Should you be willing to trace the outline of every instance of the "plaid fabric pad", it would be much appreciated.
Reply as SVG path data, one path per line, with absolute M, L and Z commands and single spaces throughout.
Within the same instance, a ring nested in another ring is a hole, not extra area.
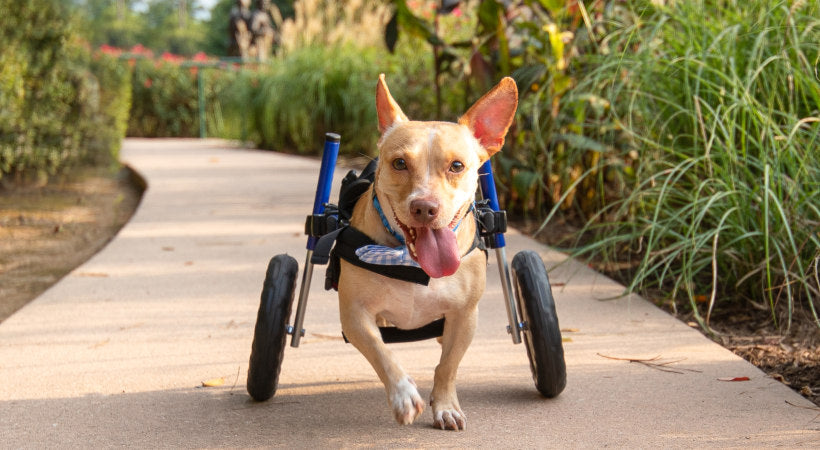
M 413 260 L 410 256 L 406 246 L 402 246 L 394 248 L 380 245 L 367 245 L 356 249 L 356 255 L 361 261 L 372 264 L 381 265 L 397 265 L 415 267 L 420 267 L 418 263 Z

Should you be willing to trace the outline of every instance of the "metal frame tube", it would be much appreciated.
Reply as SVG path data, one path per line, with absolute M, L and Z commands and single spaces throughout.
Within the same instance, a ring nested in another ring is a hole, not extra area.
M 512 288 L 510 271 L 506 256 L 505 246 L 506 244 L 503 233 L 497 233 L 495 237 L 495 250 L 508 319 L 509 324 L 507 329 L 511 336 L 513 343 L 517 344 L 521 343 L 521 327 L 516 306 L 515 294 Z M 495 211 L 500 211 L 492 168 L 491 161 L 487 160 L 479 169 L 480 193 L 483 199 L 489 200 L 489 206 Z
M 506 252 L 504 247 L 500 247 L 495 249 L 498 266 L 509 324 L 508 331 L 511 335 L 513 344 L 517 344 L 521 343 L 521 328 L 516 307 L 515 294 L 511 285 L 511 279 L 509 266 L 506 257 Z
M 325 205 L 329 200 L 333 176 L 338 155 L 341 137 L 337 134 L 333 133 L 326 133 L 319 178 L 315 195 L 313 209 L 313 215 L 323 214 Z M 307 251 L 297 307 L 293 325 L 289 331 L 292 335 L 291 347 L 298 347 L 301 339 L 305 332 L 303 326 L 308 294 L 310 289 L 313 267 L 311 259 L 318 238 L 309 235 L 306 247 Z
M 313 265 L 310 261 L 314 250 L 307 250 L 305 265 L 303 272 L 296 312 L 291 332 L 292 336 L 290 345 L 295 348 L 299 346 L 301 338 L 304 334 L 305 330 L 303 328 L 304 318 L 306 309 L 307 299 L 311 282 L 313 269 Z

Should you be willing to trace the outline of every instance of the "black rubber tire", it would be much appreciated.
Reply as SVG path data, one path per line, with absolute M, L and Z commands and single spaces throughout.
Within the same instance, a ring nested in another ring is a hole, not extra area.
M 534 382 L 537 389 L 543 396 L 550 398 L 555 397 L 563 391 L 566 385 L 566 368 L 562 343 L 562 338 L 548 276 L 542 260 L 536 252 L 527 250 L 516 254 L 512 262 L 513 279 L 521 321 L 526 324 L 523 331 L 523 336 L 530 362 Z
M 298 262 L 290 255 L 283 254 L 272 257 L 268 266 L 261 296 L 250 357 L 247 382 L 247 391 L 255 401 L 266 401 L 274 395 L 277 388 L 287 335 L 287 326 L 294 297 L 298 266 Z

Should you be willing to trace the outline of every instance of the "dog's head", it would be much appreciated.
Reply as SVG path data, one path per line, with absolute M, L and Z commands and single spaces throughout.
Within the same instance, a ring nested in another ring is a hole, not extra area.
M 456 123 L 409 121 L 392 97 L 381 74 L 376 91 L 376 101 L 380 134 L 379 147 L 379 161 L 375 184 L 376 194 L 392 227 L 403 234 L 411 255 L 428 275 L 435 278 L 453 274 L 459 267 L 461 255 L 454 228 L 468 213 L 477 189 L 479 167 L 502 147 L 517 106 L 517 90 L 515 82 L 510 78 L 505 78 L 479 100 Z

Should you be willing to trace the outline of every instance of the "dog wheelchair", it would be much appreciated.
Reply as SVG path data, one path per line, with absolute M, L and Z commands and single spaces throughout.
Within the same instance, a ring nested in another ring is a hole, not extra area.
M 329 254 L 336 235 L 345 228 L 354 204 L 372 181 L 373 162 L 358 175 L 352 170 L 343 180 L 339 204 L 328 204 L 341 137 L 329 132 L 326 137 L 312 214 L 307 217 L 305 231 L 308 236 L 306 261 L 303 270 L 296 311 L 292 324 L 290 319 L 299 269 L 297 260 L 287 254 L 274 255 L 268 265 L 256 321 L 248 372 L 247 391 L 255 401 L 266 401 L 276 393 L 287 336 L 291 336 L 291 347 L 298 347 L 304 333 L 303 324 L 314 265 L 331 263 L 330 274 L 333 264 Z M 493 249 L 496 255 L 509 324 L 507 330 L 515 344 L 525 343 L 535 387 L 544 396 L 550 398 L 560 395 L 566 384 L 566 371 L 561 334 L 548 276 L 542 260 L 536 252 L 528 250 L 517 253 L 509 266 L 505 253 L 506 212 L 499 208 L 491 164 L 489 160 L 479 169 L 481 201 L 476 203 L 475 215 L 485 250 Z M 392 327 L 380 327 L 383 341 L 387 343 L 415 341 L 442 336 L 444 318 L 414 330 L 405 330 Z M 325 283 L 325 289 L 333 288 L 330 276 Z

